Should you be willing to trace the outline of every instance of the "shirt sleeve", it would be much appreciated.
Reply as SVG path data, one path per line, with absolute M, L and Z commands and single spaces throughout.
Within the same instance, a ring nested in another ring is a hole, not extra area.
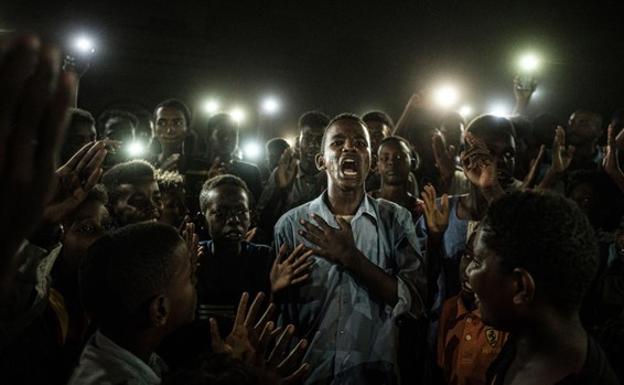
M 427 285 L 426 264 L 420 252 L 421 249 L 412 220 L 408 211 L 402 208 L 397 214 L 397 227 L 398 235 L 396 239 L 395 248 L 396 252 L 395 256 L 398 270 L 397 278 L 398 290 L 398 301 L 393 310 L 393 317 L 406 313 L 417 319 L 424 314 L 426 310 L 425 305 L 425 300 L 427 293 Z

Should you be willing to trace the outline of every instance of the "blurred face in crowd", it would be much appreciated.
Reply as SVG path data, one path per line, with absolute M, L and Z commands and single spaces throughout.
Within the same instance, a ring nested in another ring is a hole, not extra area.
M 487 147 L 497 166 L 498 179 L 500 184 L 504 188 L 510 185 L 513 181 L 513 177 L 515 169 L 516 155 L 516 147 L 514 138 L 510 135 L 500 134 L 502 135 L 493 135 L 483 138 Z
M 155 117 L 155 123 L 154 132 L 155 136 L 162 146 L 179 145 L 183 142 L 187 134 L 188 129 L 186 119 L 182 111 L 172 107 L 161 107 L 156 110 Z
M 309 174 L 316 173 L 318 172 L 315 165 L 315 156 L 321 152 L 321 144 L 324 131 L 324 127 L 315 127 L 305 126 L 301 128 L 299 139 L 300 164 L 303 171 Z
M 188 248 L 182 240 L 172 257 L 176 262 L 172 265 L 177 267 L 166 289 L 166 295 L 170 306 L 166 324 L 167 334 L 185 325 L 190 323 L 194 320 L 197 297 L 195 288 L 196 280 L 196 264 L 191 259 Z
M 442 122 L 440 126 L 440 131 L 444 136 L 448 145 L 453 145 L 458 150 L 461 143 L 464 128 L 464 124 L 462 119 L 460 115 L 453 114 L 446 117 Z
M 390 126 L 378 121 L 370 120 L 365 122 L 366 123 L 370 137 L 371 147 L 371 154 L 377 154 L 379 147 L 381 141 L 385 138 L 389 136 L 391 132 Z
M 570 117 L 568 124 L 567 134 L 566 138 L 569 143 L 576 146 L 597 140 L 601 133 L 600 130 L 599 123 L 596 119 L 595 115 L 589 112 L 575 112 Z
M 282 155 L 285 150 L 291 146 L 276 144 L 272 144 L 274 145 L 267 146 L 267 164 L 270 171 L 274 170 L 277 166 Z
M 205 215 L 209 231 L 211 236 L 216 243 L 239 243 L 243 241 L 244 237 L 249 229 L 250 221 L 249 198 L 245 190 L 237 186 L 225 185 L 221 185 L 209 191 Z
M 98 200 L 93 199 L 86 201 L 75 210 L 63 224 L 64 231 L 63 236 L 63 242 L 62 257 L 67 266 L 73 271 L 77 271 L 83 258 L 86 254 L 88 248 L 107 231 L 111 229 L 112 223 L 109 213 L 104 203 Z
M 164 192 L 161 193 L 163 210 L 158 221 L 164 223 L 177 227 L 181 226 L 184 216 L 188 214 L 188 210 L 185 203 L 185 193 L 184 188 L 180 190 L 176 190 Z
M 516 317 L 513 301 L 515 286 L 510 273 L 506 271 L 501 262 L 501 258 L 493 251 L 486 247 L 482 240 L 482 229 L 476 235 L 473 257 L 467 267 L 467 273 L 469 286 L 473 291 L 484 323 L 493 327 L 499 330 L 508 330 L 509 325 L 513 324 Z
M 135 128 L 133 124 L 130 120 L 120 117 L 112 117 L 105 123 L 104 136 L 108 139 L 119 141 L 127 143 L 134 140 L 135 132 Z
M 147 180 L 129 184 L 120 184 L 111 195 L 116 197 L 111 206 L 113 216 L 117 222 L 119 226 L 123 226 L 139 222 L 159 219 L 163 208 L 161 196 L 156 180 Z
M 66 137 L 61 152 L 61 158 L 63 161 L 67 161 L 85 145 L 96 140 L 96 130 L 95 125 L 85 122 L 79 122 L 68 127 Z
M 390 141 L 383 144 L 379 147 L 377 165 L 377 169 L 384 185 L 404 185 L 407 183 L 409 175 L 411 162 L 411 153 L 407 145 L 402 142 L 394 141 Z
M 224 124 L 216 127 L 212 133 L 211 139 L 212 141 L 213 149 L 216 155 L 223 158 L 227 158 L 232 155 L 235 151 L 238 145 L 238 133 L 236 127 L 232 124 Z
M 367 129 L 364 125 L 354 120 L 348 119 L 342 119 L 335 122 L 327 128 L 325 144 L 324 143 L 323 153 L 317 156 L 317 164 L 319 168 L 325 169 L 328 175 L 328 182 L 336 186 L 343 191 L 358 189 L 362 189 L 370 168 L 371 162 L 370 142 Z

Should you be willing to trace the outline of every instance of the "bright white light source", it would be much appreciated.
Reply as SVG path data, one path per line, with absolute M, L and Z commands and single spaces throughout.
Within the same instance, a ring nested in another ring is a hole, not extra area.
M 446 85 L 439 88 L 434 91 L 434 100 L 437 105 L 443 108 L 449 108 L 456 104 L 459 98 L 459 94 L 458 90 L 454 87 L 450 85 Z
M 95 48 L 93 40 L 85 36 L 81 36 L 77 38 L 76 39 L 74 45 L 76 49 L 82 53 L 93 53 L 95 52 Z
M 496 104 L 492 106 L 488 112 L 489 114 L 500 117 L 506 117 L 510 115 L 511 114 L 511 110 L 507 105 L 503 104 Z
M 278 112 L 279 112 L 280 107 L 280 103 L 277 99 L 272 97 L 267 97 L 269 98 L 264 99 L 261 106 L 262 110 L 262 112 L 268 115 L 272 115 Z
M 137 141 L 135 141 L 130 143 L 127 147 L 127 153 L 132 157 L 137 157 L 142 156 L 145 152 L 145 147 L 142 142 Z
M 471 116 L 472 116 L 473 112 L 472 106 L 464 105 L 458 111 L 461 116 L 465 119 Z
M 260 156 L 262 152 L 262 148 L 259 143 L 253 142 L 247 142 L 243 147 L 243 154 L 246 159 L 255 160 L 257 160 Z
M 214 114 L 219 110 L 220 106 L 219 102 L 217 100 L 211 99 L 213 100 L 208 100 L 204 103 L 203 108 L 204 111 L 209 114 Z
M 528 73 L 533 72 L 538 68 L 540 64 L 540 60 L 535 54 L 531 53 L 527 53 L 520 57 L 519 61 L 519 65 L 521 70 Z
M 240 124 L 245 120 L 246 116 L 245 111 L 240 108 L 236 107 L 231 109 L 229 113 L 232 118 L 232 120 L 238 124 Z

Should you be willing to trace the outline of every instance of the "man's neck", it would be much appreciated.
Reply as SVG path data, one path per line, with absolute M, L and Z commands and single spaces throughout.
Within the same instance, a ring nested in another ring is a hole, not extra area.
M 242 242 L 232 242 L 222 241 L 222 242 L 215 240 L 212 245 L 213 249 L 212 252 L 216 257 L 220 257 L 224 256 L 229 258 L 239 256 L 242 251 Z
M 138 332 L 133 333 L 126 330 L 122 331 L 116 331 L 100 330 L 100 332 L 111 340 L 116 344 L 134 355 L 147 364 L 149 363 L 151 357 L 162 341 L 162 337 L 158 333 Z
M 364 186 L 351 190 L 342 190 L 336 186 L 330 183 L 327 192 L 328 202 L 327 202 L 332 213 L 336 215 L 354 215 L 357 211 L 361 203 L 365 196 Z
M 575 369 L 580 369 L 585 361 L 587 342 L 587 334 L 583 328 L 578 313 L 569 317 L 564 317 L 551 312 L 535 322 L 516 334 L 517 341 L 516 348 L 516 360 L 523 363 L 541 360 L 548 361 L 554 370 L 571 366 Z
M 407 192 L 407 188 L 405 184 L 401 185 L 391 185 L 382 183 L 381 187 L 378 194 L 378 198 L 382 198 L 398 204 L 405 207 L 408 207 L 412 196 Z

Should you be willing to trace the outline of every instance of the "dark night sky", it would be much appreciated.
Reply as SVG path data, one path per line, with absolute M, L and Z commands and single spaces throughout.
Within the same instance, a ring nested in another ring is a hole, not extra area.
M 482 111 L 496 98 L 512 103 L 511 79 L 514 75 L 514 60 L 519 50 L 529 47 L 546 54 L 547 60 L 538 78 L 540 92 L 530 112 L 554 112 L 563 119 L 575 108 L 583 106 L 595 109 L 608 116 L 614 108 L 623 107 L 624 32 L 621 9 L 594 2 L 581 5 L 516 2 L 482 2 L 470 1 L 349 3 L 345 2 L 189 1 L 133 1 L 119 2 L 55 1 L 45 6 L 29 0 L 3 2 L 0 6 L 0 29 L 26 29 L 42 31 L 60 42 L 66 42 L 73 31 L 87 31 L 98 39 L 98 56 L 81 84 L 80 105 L 97 113 L 110 103 L 122 101 L 141 103 L 150 108 L 165 97 L 180 97 L 197 110 L 202 96 L 217 95 L 222 101 L 254 108 L 261 96 L 269 93 L 279 96 L 285 103 L 283 115 L 270 124 L 280 127 L 276 134 L 295 126 L 297 115 L 307 109 L 319 109 L 331 114 L 346 111 L 360 113 L 372 108 L 385 109 L 396 119 L 411 92 L 433 86 L 440 79 L 452 79 L 461 84 L 463 99 Z

